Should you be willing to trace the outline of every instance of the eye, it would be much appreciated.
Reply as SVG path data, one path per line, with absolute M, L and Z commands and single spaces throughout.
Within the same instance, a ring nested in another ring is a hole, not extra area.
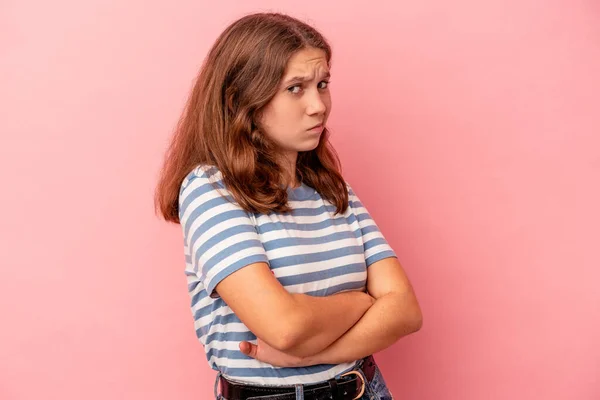
M 319 89 L 327 89 L 329 84 L 329 81 L 321 81 L 318 86 Z
M 299 94 L 302 89 L 300 86 L 301 85 L 295 85 L 293 86 L 292 86 L 287 89 L 290 93 L 295 94 Z

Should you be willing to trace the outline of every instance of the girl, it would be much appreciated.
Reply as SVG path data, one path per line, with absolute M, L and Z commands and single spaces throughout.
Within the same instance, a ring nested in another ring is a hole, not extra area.
M 329 89 L 331 49 L 322 35 L 309 25 L 283 14 L 262 13 L 246 16 L 230 25 L 218 38 L 206 58 L 166 156 L 155 199 L 157 208 L 165 220 L 181 224 L 191 305 L 197 336 L 203 345 L 209 365 L 216 371 L 215 398 L 230 400 L 259 399 L 392 399 L 391 395 L 372 355 L 421 327 L 422 315 L 413 290 L 394 252 L 348 183 L 342 178 L 339 160 L 328 140 L 327 121 L 332 106 Z

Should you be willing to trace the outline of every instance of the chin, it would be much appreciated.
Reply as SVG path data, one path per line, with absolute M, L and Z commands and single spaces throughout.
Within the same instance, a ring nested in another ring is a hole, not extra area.
M 298 143 L 294 146 L 287 147 L 288 151 L 301 152 L 307 152 L 315 150 L 319 145 L 320 141 L 320 137 L 318 140 L 307 140 L 303 142 Z
M 303 148 L 298 150 L 300 152 L 306 152 L 314 150 L 318 147 L 319 143 L 320 142 L 317 142 L 308 146 L 303 146 Z

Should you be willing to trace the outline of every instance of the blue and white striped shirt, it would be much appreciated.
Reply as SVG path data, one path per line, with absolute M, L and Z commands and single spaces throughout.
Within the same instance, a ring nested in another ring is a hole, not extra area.
M 335 215 L 335 206 L 325 200 L 312 188 L 304 184 L 297 188 L 288 188 L 288 198 L 292 212 L 285 214 L 271 213 L 265 214 L 245 212 L 235 201 L 222 182 L 222 176 L 215 166 L 198 166 L 182 182 L 179 200 L 179 214 L 184 237 L 184 246 L 188 286 L 197 337 L 204 347 L 209 365 L 230 380 L 255 384 L 278 385 L 308 384 L 327 380 L 352 367 L 355 363 L 289 368 L 275 367 L 248 357 L 239 351 L 238 344 L 244 340 L 256 343 L 256 338 L 218 295 L 214 289 L 218 283 L 232 273 L 252 263 L 261 262 L 267 263 L 277 279 L 290 293 L 302 293 L 315 296 L 326 296 L 348 290 L 365 290 L 368 266 L 384 258 L 396 256 L 365 208 L 349 186 L 349 207 L 343 215 Z

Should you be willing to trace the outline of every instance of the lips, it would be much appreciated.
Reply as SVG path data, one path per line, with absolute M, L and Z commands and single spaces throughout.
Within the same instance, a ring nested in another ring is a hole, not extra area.
M 322 128 L 323 126 L 323 124 L 321 123 L 316 125 L 315 125 L 308 129 L 309 130 L 317 129 L 318 128 Z

